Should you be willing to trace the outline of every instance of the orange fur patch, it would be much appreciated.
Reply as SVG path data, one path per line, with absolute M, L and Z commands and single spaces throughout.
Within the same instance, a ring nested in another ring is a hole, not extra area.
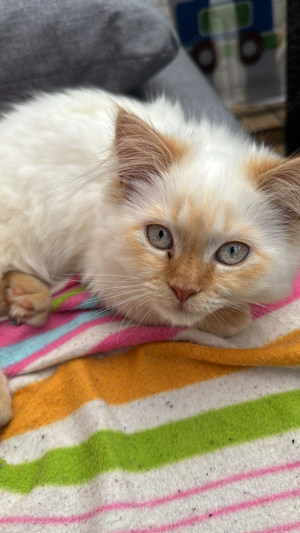
M 273 156 L 269 158 L 259 159 L 252 158 L 249 171 L 251 179 L 256 183 L 258 189 L 268 198 L 268 195 L 273 205 L 278 207 L 283 220 L 287 223 L 292 223 L 298 220 L 300 216 L 300 157 L 285 160 L 279 159 Z
M 187 252 L 185 253 L 175 254 L 171 261 L 166 264 L 165 273 L 167 279 L 170 285 L 179 287 L 184 290 L 192 290 L 198 292 L 209 287 L 212 282 L 213 276 L 213 271 L 210 265 L 206 265 L 200 257 Z
M 115 142 L 115 150 L 117 155 L 120 179 L 128 188 L 134 188 L 134 180 L 150 181 L 152 175 L 160 174 L 168 171 L 171 165 L 185 155 L 188 151 L 188 146 L 174 137 L 160 134 L 152 127 L 147 124 L 141 119 L 135 115 L 120 108 L 116 119 Z
M 190 147 L 185 143 L 183 141 L 172 136 L 166 135 L 161 135 L 161 137 L 164 143 L 169 149 L 172 155 L 172 162 L 176 162 L 181 159 L 189 153 L 190 149 Z
M 272 171 L 282 163 L 283 159 L 278 156 L 271 155 L 269 156 L 264 155 L 260 157 L 253 157 L 247 162 L 246 166 L 246 170 L 247 174 L 252 181 L 259 183 L 263 175 L 268 172 Z
M 154 270 L 157 268 L 159 259 L 153 254 L 149 253 L 145 247 L 139 241 L 136 236 L 136 232 L 140 229 L 139 226 L 135 227 L 131 226 L 128 230 L 125 236 L 126 248 L 130 254 L 130 256 L 134 262 L 134 265 L 140 268 L 153 268 Z

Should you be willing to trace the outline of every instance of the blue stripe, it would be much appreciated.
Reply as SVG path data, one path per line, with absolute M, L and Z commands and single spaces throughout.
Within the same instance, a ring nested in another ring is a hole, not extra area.
M 101 302 L 101 300 L 96 300 L 95 297 L 90 297 L 88 298 L 76 307 L 76 309 L 99 309 Z M 104 308 L 104 303 L 103 306 Z
M 2 348 L 0 350 L 0 366 L 4 368 L 9 365 L 14 364 L 30 356 L 34 353 L 44 348 L 64 335 L 82 324 L 98 319 L 111 314 L 111 311 L 103 311 L 99 310 L 99 314 L 92 312 L 87 313 L 87 312 L 81 314 L 74 319 L 67 323 L 50 331 L 38 334 L 33 337 Z M 14 326 L 18 328 L 23 326 Z

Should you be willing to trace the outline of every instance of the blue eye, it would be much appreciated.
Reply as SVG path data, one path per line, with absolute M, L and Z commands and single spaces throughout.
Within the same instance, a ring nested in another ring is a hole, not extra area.
M 173 241 L 171 233 L 168 229 L 163 226 L 152 224 L 147 227 L 147 236 L 150 243 L 156 248 L 164 250 L 167 250 L 171 248 L 173 244 Z
M 249 248 L 246 244 L 238 242 L 229 242 L 222 245 L 216 253 L 216 257 L 219 262 L 228 265 L 235 265 L 243 261 L 247 257 L 249 252 Z

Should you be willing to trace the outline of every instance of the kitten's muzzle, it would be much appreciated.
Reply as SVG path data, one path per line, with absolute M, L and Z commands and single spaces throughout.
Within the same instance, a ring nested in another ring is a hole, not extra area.
M 192 295 L 197 294 L 197 291 L 193 289 L 183 289 L 173 285 L 170 285 L 171 288 L 176 295 L 180 303 L 183 303 L 187 301 Z

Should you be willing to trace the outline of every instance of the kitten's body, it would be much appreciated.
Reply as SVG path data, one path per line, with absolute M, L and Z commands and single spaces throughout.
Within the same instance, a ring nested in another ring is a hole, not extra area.
M 51 286 L 69 273 L 80 273 L 94 292 L 100 294 L 107 304 L 132 319 L 149 323 L 200 327 L 222 335 L 235 334 L 249 322 L 248 303 L 277 301 L 288 294 L 299 265 L 299 216 L 300 212 L 298 162 L 284 162 L 266 149 L 257 147 L 252 141 L 232 134 L 224 127 L 207 123 L 186 123 L 181 108 L 163 99 L 145 105 L 125 97 L 116 97 L 99 90 L 85 89 L 43 96 L 17 107 L 0 122 L 0 279 L 7 271 L 16 270 L 34 275 Z M 232 266 L 216 261 L 216 251 L 227 242 L 247 243 L 250 250 L 245 260 Z M 168 228 L 174 239 L 169 251 L 153 247 L 147 238 L 147 227 L 154 224 Z M 178 290 L 191 293 L 187 299 L 180 299 Z

